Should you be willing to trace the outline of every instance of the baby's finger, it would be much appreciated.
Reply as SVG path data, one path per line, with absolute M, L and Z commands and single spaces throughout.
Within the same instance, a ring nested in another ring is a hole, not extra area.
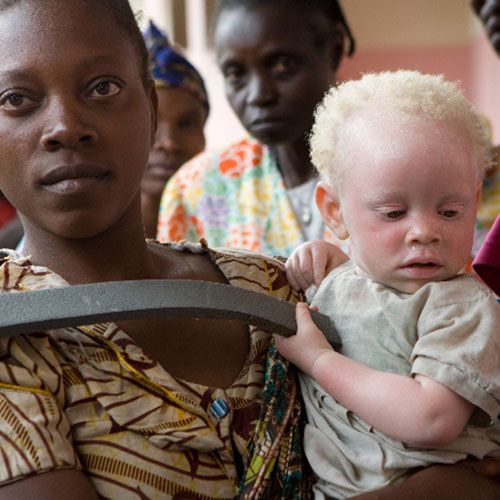
M 312 259 L 313 273 L 312 280 L 313 278 L 312 284 L 313 282 L 318 288 L 319 286 L 326 275 L 327 260 L 328 256 L 324 251 L 318 251 L 313 252 Z
M 303 248 L 298 251 L 294 252 L 290 259 L 290 263 L 286 269 L 293 275 L 292 279 L 292 283 L 296 284 L 298 290 L 305 290 L 308 285 L 308 280 L 307 276 L 311 274 L 310 267 L 310 259 L 308 256 L 309 252 Z
M 296 318 L 298 329 L 310 327 L 312 326 L 315 327 L 315 325 L 311 317 L 309 307 L 307 303 L 303 302 L 299 302 L 296 306 Z
M 297 291 L 300 291 L 301 289 L 297 281 L 293 272 L 287 269 L 286 272 L 286 277 L 289 284 L 291 288 Z
M 297 277 L 300 272 L 300 266 L 297 261 L 298 261 L 297 255 L 293 254 L 286 262 L 285 267 L 286 277 L 290 285 L 293 289 L 298 291 L 302 289 L 297 279 Z
M 295 279 L 300 287 L 301 290 L 306 290 L 311 283 L 312 271 L 312 263 L 310 254 L 310 250 L 308 248 L 304 248 L 299 252 L 297 252 L 295 261 L 294 262 L 294 273 Z

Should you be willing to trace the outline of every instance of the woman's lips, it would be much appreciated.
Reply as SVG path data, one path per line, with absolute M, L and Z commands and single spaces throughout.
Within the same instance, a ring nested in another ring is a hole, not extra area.
M 153 164 L 148 164 L 146 175 L 154 177 L 161 179 L 167 180 L 177 171 L 178 167 L 168 164 L 164 164 L 157 163 Z
M 45 189 L 61 194 L 71 194 L 88 190 L 93 188 L 107 176 L 107 170 L 100 166 L 91 164 L 80 164 L 76 165 L 66 165 L 58 166 L 42 176 L 40 183 Z

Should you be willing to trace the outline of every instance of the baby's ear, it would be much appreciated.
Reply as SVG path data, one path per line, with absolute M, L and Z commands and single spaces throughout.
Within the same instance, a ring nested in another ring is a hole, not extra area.
M 483 184 L 481 180 L 478 180 L 476 188 L 476 210 L 478 210 L 481 198 L 482 192 L 482 188 Z
M 315 197 L 317 205 L 325 223 L 336 235 L 341 240 L 347 239 L 349 235 L 345 227 L 343 219 L 340 205 L 336 191 L 324 181 L 320 181 L 316 188 Z

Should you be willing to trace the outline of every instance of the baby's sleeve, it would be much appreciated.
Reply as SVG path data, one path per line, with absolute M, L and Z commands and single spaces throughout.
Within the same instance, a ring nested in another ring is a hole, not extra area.
M 63 411 L 64 401 L 63 370 L 56 353 L 52 351 L 49 337 L 45 334 L 0 339 L 0 484 L 4 484 L 35 474 L 65 468 L 81 468 L 72 444 L 70 425 Z
M 451 294 L 443 304 L 433 307 L 425 307 L 418 324 L 418 332 L 419 339 L 415 345 L 412 354 L 412 374 L 421 374 L 443 384 L 485 412 L 493 422 L 500 413 L 500 336 L 498 332 L 500 324 L 500 306 L 493 294 L 475 282 L 473 287 L 469 287 L 466 293 L 459 295 Z

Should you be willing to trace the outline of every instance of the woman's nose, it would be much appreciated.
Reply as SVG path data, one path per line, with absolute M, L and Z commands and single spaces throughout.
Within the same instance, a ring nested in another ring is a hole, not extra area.
M 277 94 L 273 80 L 269 75 L 255 74 L 250 79 L 248 84 L 247 103 L 257 106 L 263 106 L 275 101 Z
M 81 146 L 94 144 L 98 140 L 98 135 L 95 127 L 91 125 L 80 106 L 74 103 L 67 103 L 62 100 L 56 100 L 46 108 L 47 118 L 44 130 L 41 137 L 41 146 L 48 151 L 53 151 L 62 148 L 66 148 L 73 149 Z
M 180 142 L 176 133 L 173 128 L 165 125 L 159 124 L 157 132 L 153 146 L 153 148 L 158 150 L 162 150 L 168 153 L 172 153 L 177 152 L 180 148 Z

